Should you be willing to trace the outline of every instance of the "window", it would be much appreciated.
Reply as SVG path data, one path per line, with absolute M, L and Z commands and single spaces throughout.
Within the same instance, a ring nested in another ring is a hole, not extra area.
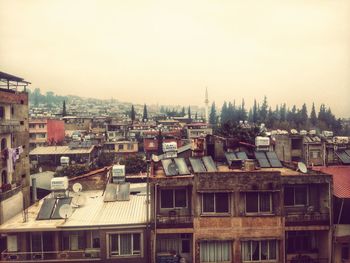
M 34 232 L 30 234 L 31 240 L 31 252 L 39 252 L 43 251 L 42 234 L 41 232 Z
M 321 151 L 319 150 L 310 150 L 310 158 L 314 159 L 321 158 Z
M 230 241 L 204 241 L 200 242 L 200 262 L 216 262 L 231 261 L 231 252 L 232 242 Z
M 284 190 L 284 204 L 287 206 L 303 206 L 307 205 L 307 186 L 303 186 L 301 185 L 299 186 L 286 186 Z
M 6 138 L 2 138 L 1 141 L 1 151 L 2 151 L 7 148 L 7 142 Z
M 314 232 L 310 231 L 288 231 L 287 234 L 286 244 L 287 252 L 290 253 L 311 252 L 316 249 L 316 240 Z
M 141 255 L 141 234 L 139 233 L 134 233 L 130 234 L 110 234 L 109 236 L 109 240 L 110 256 L 126 256 L 137 255 Z
M 246 204 L 246 213 L 272 213 L 272 198 L 271 193 L 266 193 L 252 192 L 250 193 L 246 193 L 245 206 Z
M 39 127 L 40 129 L 45 128 L 45 124 L 39 124 Z
M 99 231 L 97 230 L 95 230 L 91 232 L 91 236 L 92 248 L 100 248 L 100 240 Z
M 123 150 L 124 149 L 124 145 L 123 144 L 119 144 L 118 146 L 118 150 Z
M 128 150 L 132 150 L 133 148 L 133 144 L 129 144 L 131 143 L 127 144 L 127 148 Z
M 242 248 L 241 246 L 242 252 L 241 251 L 242 256 L 242 261 L 244 262 L 257 261 L 277 261 L 277 244 L 276 240 L 253 240 L 249 241 L 246 241 L 242 242 Z
M 349 258 L 349 246 L 345 245 L 343 245 L 341 249 L 341 259 L 344 260 L 348 260 Z
M 81 250 L 85 248 L 85 239 L 84 232 L 80 231 L 76 231 L 74 232 L 63 232 L 62 245 L 63 249 L 66 250 L 70 250 L 72 251 L 77 250 Z
M 7 184 L 8 183 L 7 180 L 7 171 L 5 170 L 3 170 L 1 174 L 1 184 Z
M 202 198 L 202 212 L 203 214 L 208 213 L 228 213 L 229 211 L 229 194 L 227 193 L 203 193 Z
M 187 207 L 187 193 L 186 189 L 169 189 L 167 190 L 161 190 L 161 208 L 180 208 Z
M 35 128 L 35 124 L 29 124 L 29 128 L 34 129 Z
M 5 108 L 2 106 L 0 106 L 0 119 L 4 119 L 5 117 Z

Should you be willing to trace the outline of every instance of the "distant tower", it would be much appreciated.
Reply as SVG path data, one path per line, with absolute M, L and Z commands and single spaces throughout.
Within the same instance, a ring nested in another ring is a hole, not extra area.
M 206 123 L 209 123 L 209 104 L 208 95 L 208 91 L 206 87 L 205 98 L 205 102 L 204 100 L 205 106 L 205 119 Z

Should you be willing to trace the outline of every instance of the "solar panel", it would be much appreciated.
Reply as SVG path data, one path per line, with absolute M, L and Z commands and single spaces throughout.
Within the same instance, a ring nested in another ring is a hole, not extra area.
M 51 215 L 55 205 L 56 201 L 56 199 L 54 198 L 48 198 L 44 199 L 43 203 L 37 217 L 37 220 L 45 220 L 50 219 Z
M 271 167 L 271 166 L 264 152 L 254 152 L 254 154 L 259 163 L 260 167 L 264 168 L 268 168 Z
M 347 153 L 350 157 L 350 150 L 348 149 L 344 151 L 346 152 L 346 155 Z
M 248 159 L 247 154 L 244 152 L 237 152 L 236 154 L 238 159 L 244 160 Z
M 225 155 L 228 165 L 231 165 L 231 163 L 233 160 L 237 160 L 237 158 L 235 154 L 236 153 L 230 152 L 225 152 Z
M 190 174 L 190 173 L 184 158 L 174 158 L 174 160 L 179 170 L 179 174 L 181 175 L 185 175 Z
M 72 199 L 70 196 L 69 198 L 67 198 L 57 199 L 57 203 L 55 208 L 52 214 L 51 219 L 62 219 L 62 218 L 59 214 L 59 209 L 60 209 L 62 205 L 66 204 L 70 204 Z
M 206 156 L 202 157 L 203 162 L 208 172 L 216 172 L 217 170 L 216 166 L 211 156 Z
M 270 163 L 272 167 L 277 167 L 275 168 L 283 167 L 275 152 L 267 152 L 266 154 Z
M 206 171 L 206 169 L 201 159 L 196 158 L 192 158 L 190 157 L 189 159 L 194 172 L 195 173 L 207 172 Z
M 130 183 L 121 183 L 123 184 L 119 184 L 119 190 L 117 194 L 117 201 L 126 201 L 130 200 Z
M 336 154 L 342 162 L 342 163 L 346 164 L 350 164 L 350 156 L 345 153 L 345 151 L 338 151 L 340 152 L 336 152 Z
M 176 163 L 173 162 L 172 159 L 165 159 L 161 160 L 164 171 L 166 175 L 166 176 L 170 176 L 177 175 L 179 170 L 176 164 Z
M 112 184 L 107 184 L 104 195 L 104 200 L 102 201 L 107 202 L 112 202 L 117 200 L 117 195 L 115 186 Z

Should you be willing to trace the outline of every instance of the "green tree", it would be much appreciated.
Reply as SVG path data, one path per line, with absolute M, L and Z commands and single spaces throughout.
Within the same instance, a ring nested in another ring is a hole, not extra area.
M 143 115 L 142 120 L 143 122 L 147 121 L 148 117 L 148 113 L 146 104 L 144 104 Z
M 189 105 L 188 110 L 188 118 L 191 119 L 191 109 Z
M 186 116 L 185 115 L 185 107 L 182 107 L 181 116 L 182 117 Z
M 217 124 L 217 116 L 216 111 L 215 102 L 212 103 L 210 114 L 209 117 L 209 123 L 214 126 L 218 125 Z
M 130 117 L 132 121 L 132 124 L 135 120 L 136 116 L 135 110 L 133 104 L 131 107 Z
M 120 160 L 120 164 L 125 165 L 126 173 L 127 174 L 138 174 L 141 172 L 146 172 L 147 168 L 147 164 L 145 159 L 140 155 L 134 155 L 136 156 L 131 155 L 131 156 L 124 157 L 124 158 Z
M 114 153 L 104 152 L 102 152 L 98 157 L 96 161 L 96 165 L 101 168 L 107 166 L 109 166 L 113 164 L 115 159 Z
M 64 99 L 63 103 L 62 116 L 63 117 L 67 116 L 66 107 L 66 103 Z
M 268 111 L 268 105 L 267 98 L 268 97 L 264 96 L 264 99 L 259 112 L 260 120 L 261 122 L 266 123 L 267 119 Z
M 317 118 L 315 109 L 315 105 L 313 102 L 312 107 L 312 109 L 310 115 L 310 121 L 313 126 L 316 126 L 317 124 Z
M 258 119 L 258 109 L 256 99 L 254 99 L 254 103 L 252 113 L 252 121 L 253 123 L 257 123 Z

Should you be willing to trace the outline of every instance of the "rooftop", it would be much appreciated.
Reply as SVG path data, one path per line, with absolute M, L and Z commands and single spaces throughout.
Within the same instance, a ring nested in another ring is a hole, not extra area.
M 143 225 L 147 223 L 146 212 L 146 194 L 130 195 L 130 201 L 103 202 L 102 190 L 96 191 L 85 191 L 81 193 L 86 196 L 87 200 L 84 206 L 73 208 L 73 214 L 67 220 L 61 219 L 36 220 L 45 198 L 28 208 L 27 219 L 24 223 L 23 213 L 18 214 L 0 226 L 0 232 L 46 231 L 68 228 L 86 228 L 109 227 L 115 227 L 129 225 Z M 70 197 L 74 197 L 77 193 L 70 193 Z
M 76 148 L 72 149 L 68 147 L 70 146 L 46 146 L 44 147 L 38 147 L 34 149 L 30 152 L 30 155 L 56 155 L 75 154 L 87 154 L 91 153 L 94 148 L 94 146 L 92 146 L 88 148 Z

